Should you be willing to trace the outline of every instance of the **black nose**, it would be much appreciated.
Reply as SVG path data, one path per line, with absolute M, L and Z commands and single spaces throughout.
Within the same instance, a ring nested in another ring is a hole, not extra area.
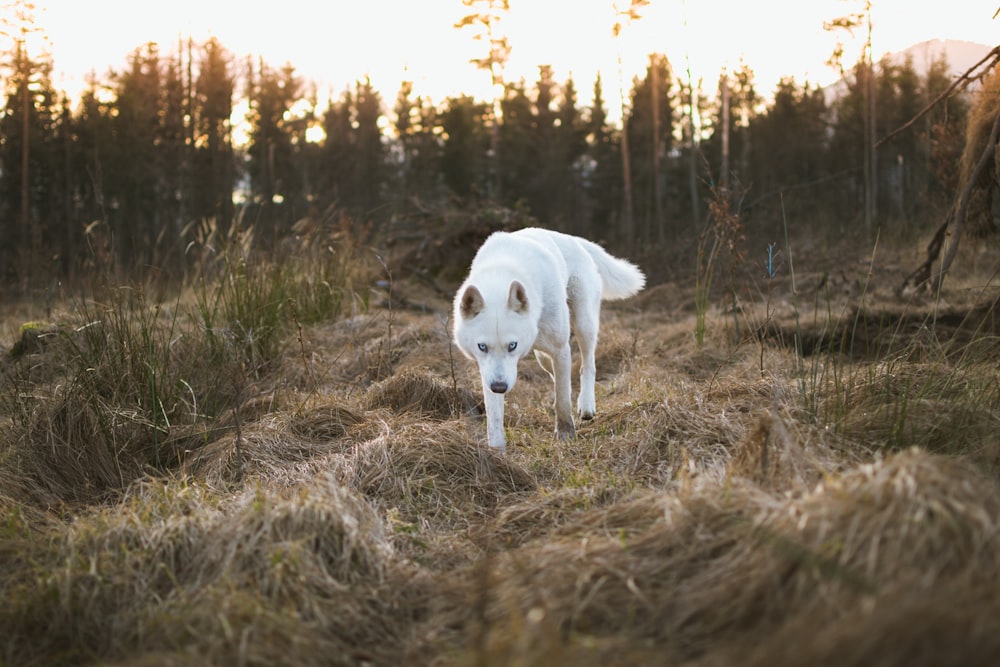
M 502 381 L 494 381 L 490 383 L 490 389 L 495 393 L 502 394 L 506 392 L 508 388 L 507 383 Z

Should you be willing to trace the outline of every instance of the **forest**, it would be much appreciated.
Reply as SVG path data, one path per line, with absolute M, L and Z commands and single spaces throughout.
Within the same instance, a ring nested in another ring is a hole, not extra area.
M 171 49 L 145 43 L 126 56 L 124 67 L 93 78 L 78 101 L 54 88 L 51 57 L 29 54 L 22 41 L 13 41 L 0 82 L 5 97 L 0 122 L 0 260 L 6 284 L 28 293 L 100 266 L 124 280 L 152 268 L 163 275 L 181 275 L 188 246 L 208 223 L 224 232 L 233 225 L 253 225 L 257 247 L 267 252 L 302 229 L 346 225 L 365 238 L 391 239 L 455 211 L 507 210 L 551 228 L 592 237 L 629 256 L 688 256 L 709 219 L 712 190 L 725 186 L 749 233 L 764 240 L 780 237 L 783 221 L 795 220 L 812 234 L 872 237 L 879 229 L 911 236 L 939 219 L 955 193 L 953 164 L 962 150 L 967 100 L 957 95 L 869 153 L 868 147 L 912 118 L 951 83 L 945 60 L 918 73 L 912 61 L 861 62 L 845 70 L 842 95 L 786 77 L 773 92 L 757 90 L 749 63 L 711 82 L 692 81 L 662 54 L 650 54 L 645 74 L 630 81 L 618 101 L 617 82 L 596 81 L 590 106 L 580 105 L 574 80 L 557 81 L 551 67 L 539 66 L 537 80 L 508 82 L 497 105 L 462 96 L 438 101 L 414 96 L 411 82 L 403 81 L 395 94 L 376 90 L 363 79 L 335 98 L 319 100 L 315 85 L 298 76 L 293 64 L 276 67 L 258 58 L 238 59 L 215 39 L 199 44 L 182 40 Z M 621 104 L 624 123 L 609 122 L 609 108 Z

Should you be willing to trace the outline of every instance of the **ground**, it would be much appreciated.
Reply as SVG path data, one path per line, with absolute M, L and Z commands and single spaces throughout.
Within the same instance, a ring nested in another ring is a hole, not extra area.
M 551 381 L 531 359 L 523 360 L 518 385 L 507 400 L 507 456 L 486 448 L 477 370 L 449 343 L 449 280 L 403 279 L 371 286 L 369 305 L 342 319 L 303 326 L 285 340 L 275 369 L 199 444 L 180 455 L 176 471 L 142 477 L 109 501 L 42 503 L 9 490 L 0 494 L 4 520 L 0 549 L 9 565 L 0 589 L 7 601 L 0 616 L 4 663 L 185 664 L 195 656 L 204 664 L 885 665 L 994 664 L 999 657 L 1000 457 L 993 255 L 969 248 L 941 295 L 894 293 L 910 266 L 906 253 L 804 257 L 771 280 L 745 269 L 733 300 L 722 280 L 716 281 L 699 346 L 694 280 L 657 283 L 629 301 L 606 305 L 598 351 L 597 418 L 578 424 L 576 439 L 561 442 L 553 432 Z

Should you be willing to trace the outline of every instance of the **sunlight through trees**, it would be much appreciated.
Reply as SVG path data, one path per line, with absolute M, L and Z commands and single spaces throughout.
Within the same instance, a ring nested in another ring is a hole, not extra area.
M 846 230 L 860 218 L 867 233 L 885 224 L 900 229 L 933 222 L 952 197 L 953 173 L 940 162 L 960 154 L 967 101 L 959 96 L 880 148 L 876 162 L 871 141 L 904 123 L 947 85 L 948 64 L 940 59 L 919 72 L 912 61 L 863 59 L 844 70 L 844 86 L 835 93 L 785 78 L 768 102 L 756 88 L 750 62 L 726 74 L 729 151 L 725 151 L 722 88 L 707 94 L 699 81 L 685 80 L 666 56 L 651 53 L 644 75 L 618 83 L 622 123 L 610 123 L 604 82 L 597 78 L 590 105 L 580 105 L 573 77 L 559 82 L 552 68 L 540 63 L 536 81 L 504 81 L 503 68 L 512 47 L 499 29 L 508 3 L 498 0 L 466 0 L 467 15 L 456 24 L 487 44 L 486 54 L 474 64 L 489 72 L 495 95 L 485 103 L 463 95 L 439 101 L 414 96 L 412 83 L 403 80 L 396 96 L 387 98 L 365 78 L 336 98 L 319 100 L 314 85 L 300 77 L 292 62 L 276 68 L 263 61 L 240 62 L 216 39 L 200 44 L 182 40 L 171 49 L 148 43 L 129 54 L 123 68 L 92 79 L 78 101 L 69 101 L 51 82 L 54 63 L 44 49 L 31 51 L 26 35 L 37 29 L 28 13 L 7 27 L 2 76 L 4 99 L 0 123 L 0 256 L 7 281 L 25 289 L 98 266 L 112 266 L 122 277 L 143 267 L 180 267 L 194 223 L 211 218 L 224 230 L 237 218 L 258 226 L 261 248 L 279 244 L 301 220 L 316 226 L 346 217 L 365 229 L 386 231 L 454 206 L 500 206 L 518 210 L 549 227 L 582 234 L 635 253 L 686 252 L 704 224 L 705 203 L 718 183 L 729 182 L 748 225 L 765 235 L 785 218 L 805 220 L 814 228 Z M 628 40 L 628 23 L 641 19 L 642 0 L 614 7 L 612 40 Z M 865 15 L 831 21 L 831 28 L 857 27 Z

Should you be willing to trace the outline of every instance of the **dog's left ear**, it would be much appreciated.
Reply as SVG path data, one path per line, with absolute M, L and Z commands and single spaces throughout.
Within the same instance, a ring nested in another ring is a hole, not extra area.
M 510 285 L 507 305 L 510 310 L 517 313 L 524 313 L 528 311 L 528 301 L 525 288 L 520 282 L 515 280 Z
M 471 319 L 480 313 L 484 307 L 484 301 L 482 295 L 475 286 L 469 285 L 462 295 L 460 304 L 460 312 L 463 319 Z

